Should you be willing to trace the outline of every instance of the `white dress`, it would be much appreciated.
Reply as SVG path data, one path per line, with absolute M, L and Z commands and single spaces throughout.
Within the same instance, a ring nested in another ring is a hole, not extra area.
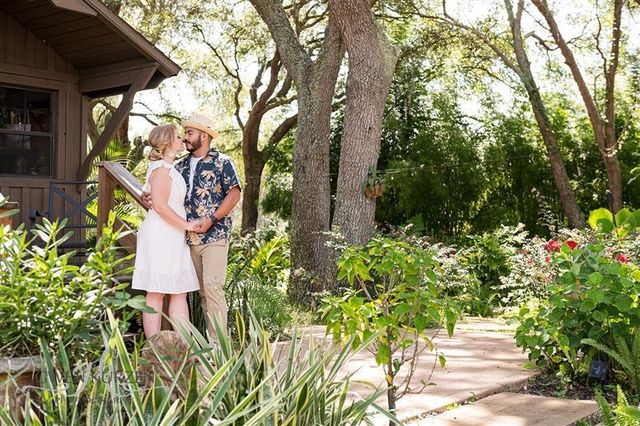
M 199 285 L 195 269 L 190 254 L 190 250 L 186 242 L 185 231 L 168 223 L 154 210 L 150 210 L 147 215 L 138 233 L 135 266 L 132 282 L 132 288 L 149 292 L 172 294 L 183 293 L 198 290 Z M 184 203 L 187 188 L 184 179 L 173 165 L 162 160 L 151 162 L 147 173 L 144 191 L 150 192 L 149 178 L 153 170 L 162 167 L 169 169 L 169 175 L 171 179 L 171 187 L 168 204 L 180 217 L 186 218 Z

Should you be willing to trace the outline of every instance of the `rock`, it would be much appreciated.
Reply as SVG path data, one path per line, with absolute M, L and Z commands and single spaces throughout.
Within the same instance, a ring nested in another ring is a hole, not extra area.
M 154 375 L 157 375 L 164 386 L 170 386 L 176 374 L 180 371 L 182 376 L 178 382 L 176 388 L 173 393 L 173 400 L 180 394 L 186 395 L 190 379 L 190 374 L 192 367 L 196 365 L 197 358 L 193 355 L 189 356 L 190 352 L 189 346 L 178 332 L 165 330 L 156 334 L 149 339 L 144 346 L 141 352 L 138 374 L 138 382 L 145 388 L 151 388 L 154 383 Z M 188 356 L 184 367 L 181 371 L 181 366 Z

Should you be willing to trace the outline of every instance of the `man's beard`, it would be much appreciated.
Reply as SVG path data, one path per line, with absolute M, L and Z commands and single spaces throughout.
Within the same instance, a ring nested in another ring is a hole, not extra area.
M 199 140 L 193 142 L 189 142 L 189 146 L 185 144 L 186 150 L 191 153 L 192 153 L 198 150 L 202 145 L 201 141 Z

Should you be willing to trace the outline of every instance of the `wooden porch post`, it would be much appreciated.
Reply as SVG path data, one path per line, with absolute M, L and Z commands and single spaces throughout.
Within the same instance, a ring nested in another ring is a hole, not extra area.
M 97 237 L 100 238 L 104 226 L 108 220 L 109 212 L 114 208 L 114 198 L 116 185 L 113 179 L 109 175 L 103 165 L 99 165 L 98 182 L 98 204 L 97 227 Z

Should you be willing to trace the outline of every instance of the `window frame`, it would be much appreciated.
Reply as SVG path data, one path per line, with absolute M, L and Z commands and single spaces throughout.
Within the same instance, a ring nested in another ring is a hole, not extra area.
M 46 93 L 50 95 L 50 125 L 49 132 L 44 132 L 30 131 L 14 129 L 0 128 L 0 134 L 24 136 L 31 136 L 45 138 L 49 138 L 49 173 L 46 175 L 37 175 L 10 173 L 4 173 L 0 172 L 0 177 L 13 178 L 41 179 L 48 180 L 55 178 L 56 174 L 56 147 L 58 128 L 57 112 L 58 108 L 58 91 L 52 88 L 46 88 L 24 85 L 8 84 L 0 80 L 0 87 L 28 92 Z

